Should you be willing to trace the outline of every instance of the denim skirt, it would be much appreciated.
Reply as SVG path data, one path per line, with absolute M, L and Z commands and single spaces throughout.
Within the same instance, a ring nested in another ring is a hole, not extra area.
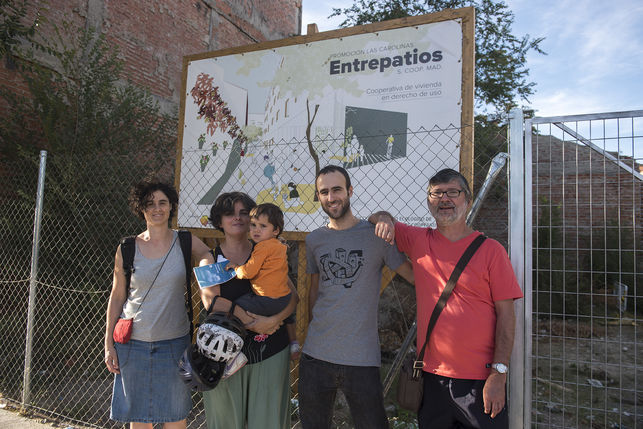
M 189 335 L 174 339 L 155 342 L 148 342 L 132 340 L 125 344 L 115 344 L 121 374 L 115 374 L 110 416 L 112 420 L 123 422 L 159 423 L 180 421 L 187 418 L 192 404 L 190 391 L 188 387 L 179 376 L 178 363 L 184 351 L 190 343 Z

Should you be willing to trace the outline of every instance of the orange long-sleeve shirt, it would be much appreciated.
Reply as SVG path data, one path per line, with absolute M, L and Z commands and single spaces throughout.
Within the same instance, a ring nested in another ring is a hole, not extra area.
M 241 279 L 250 279 L 253 290 L 257 295 L 277 298 L 285 296 L 291 292 L 287 283 L 288 274 L 287 257 L 287 246 L 274 237 L 256 244 L 248 261 L 235 269 L 237 277 Z

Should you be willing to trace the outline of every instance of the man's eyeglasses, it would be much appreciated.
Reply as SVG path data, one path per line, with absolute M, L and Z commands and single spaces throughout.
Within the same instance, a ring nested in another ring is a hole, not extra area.
M 448 190 L 446 191 L 439 191 L 431 192 L 433 191 L 428 192 L 428 197 L 431 199 L 440 199 L 445 195 L 448 197 L 453 199 L 458 197 L 463 190 Z

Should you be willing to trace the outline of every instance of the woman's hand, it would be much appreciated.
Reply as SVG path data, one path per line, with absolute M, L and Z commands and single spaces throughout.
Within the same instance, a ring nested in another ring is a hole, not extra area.
M 113 340 L 113 332 L 122 310 L 125 301 L 127 297 L 126 282 L 126 278 L 124 273 L 121 246 L 119 245 L 116 252 L 114 269 L 113 284 L 108 303 L 106 319 L 106 327 L 104 340 L 105 352 L 105 363 L 109 372 L 116 374 L 120 374 L 119 363 Z
M 114 345 L 110 344 L 111 345 L 105 345 L 105 363 L 109 372 L 116 374 L 120 374 L 120 371 L 119 367 L 117 354 Z
M 260 334 L 266 334 L 270 335 L 277 331 L 277 330 L 284 322 L 273 316 L 263 316 L 248 312 L 245 312 L 255 320 L 245 325 L 246 328 L 251 330 Z

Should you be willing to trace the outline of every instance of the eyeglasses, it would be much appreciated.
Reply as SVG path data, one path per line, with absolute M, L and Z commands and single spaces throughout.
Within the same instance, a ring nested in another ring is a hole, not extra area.
M 464 190 L 449 190 L 445 191 L 442 191 L 428 192 L 428 197 L 431 199 L 440 199 L 445 195 L 449 198 L 454 199 L 458 197 L 463 191 Z

